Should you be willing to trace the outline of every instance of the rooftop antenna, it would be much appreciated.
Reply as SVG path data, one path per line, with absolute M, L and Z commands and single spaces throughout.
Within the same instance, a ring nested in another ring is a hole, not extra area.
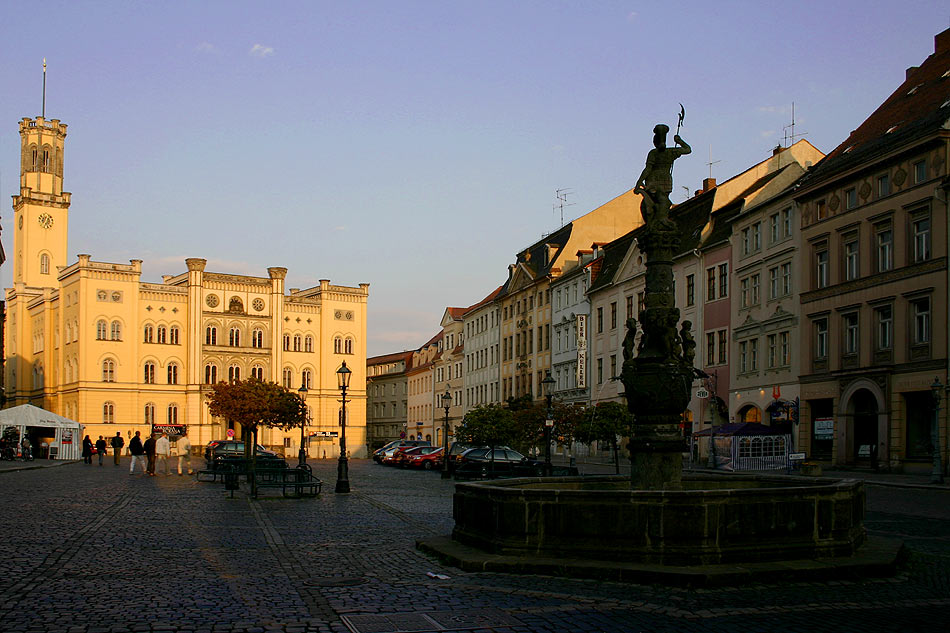
M 711 144 L 709 147 L 709 161 L 706 163 L 709 168 L 709 178 L 712 179 L 712 166 L 721 162 L 722 162 L 722 159 L 713 161 L 712 159 Z
M 564 226 L 564 207 L 569 206 L 573 206 L 577 203 L 568 203 L 567 200 L 568 195 L 573 194 L 573 190 L 569 188 L 556 189 L 556 197 L 558 202 L 553 205 L 553 210 L 559 210 L 560 214 L 560 226 Z
M 46 87 L 46 80 L 47 66 L 46 59 L 44 56 L 43 63 L 43 83 L 42 100 L 41 117 L 45 119 L 45 109 Z
M 783 127 L 784 133 L 784 144 L 786 148 L 795 143 L 798 137 L 804 137 L 808 132 L 798 133 L 795 132 L 795 103 L 792 101 L 791 110 L 791 120 L 790 124 Z

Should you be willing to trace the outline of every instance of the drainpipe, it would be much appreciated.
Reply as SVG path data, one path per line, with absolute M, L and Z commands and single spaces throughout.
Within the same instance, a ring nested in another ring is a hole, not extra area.
M 947 241 L 946 246 L 950 250 L 950 176 L 945 176 L 942 181 L 938 190 L 943 190 L 945 209 L 944 217 L 947 224 Z M 947 318 L 947 359 L 948 365 L 945 383 L 947 386 L 947 395 L 950 395 L 950 318 Z M 945 431 L 943 435 L 945 439 L 945 458 L 943 461 L 944 469 L 946 469 L 950 458 L 950 437 L 947 436 L 950 431 L 950 425 L 945 425 Z M 947 297 L 950 301 L 950 264 L 946 272 L 947 280 Z M 950 142 L 945 142 L 945 165 L 946 159 L 950 159 Z M 950 400 L 945 408 L 950 416 Z M 950 259 L 950 251 L 946 254 Z

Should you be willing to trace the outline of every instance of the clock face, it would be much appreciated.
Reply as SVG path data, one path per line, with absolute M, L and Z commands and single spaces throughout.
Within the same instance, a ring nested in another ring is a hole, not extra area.
M 44 213 L 38 216 L 38 222 L 42 228 L 48 229 L 52 227 L 54 221 L 52 216 L 48 213 Z

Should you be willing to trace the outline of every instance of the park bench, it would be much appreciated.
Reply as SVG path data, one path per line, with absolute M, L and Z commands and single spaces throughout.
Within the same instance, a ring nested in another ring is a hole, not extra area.
M 246 479 L 249 471 L 249 463 L 246 459 L 237 457 L 224 457 L 210 463 L 208 468 L 197 471 L 197 481 L 210 482 L 225 481 L 226 477 L 233 475 L 242 476 Z M 276 476 L 279 472 L 288 469 L 288 464 L 282 459 L 278 460 L 270 459 L 263 460 L 259 459 L 255 470 L 258 480 Z
M 319 496 L 322 486 L 322 481 L 313 475 L 308 468 L 295 467 L 297 468 L 274 469 L 269 471 L 265 479 L 256 481 L 256 487 L 258 491 L 262 489 L 280 489 L 284 497 L 298 498 L 304 496 Z

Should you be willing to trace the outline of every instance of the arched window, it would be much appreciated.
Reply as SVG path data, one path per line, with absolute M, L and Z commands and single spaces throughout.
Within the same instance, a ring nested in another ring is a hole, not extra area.
M 301 351 L 301 336 L 299 335 L 294 335 L 293 340 L 293 351 L 297 352 Z
M 282 382 L 284 387 L 288 388 L 292 388 L 293 386 L 292 382 L 293 378 L 293 374 L 291 368 L 284 368 L 282 372 Z
M 121 323 L 117 320 L 111 322 L 110 331 L 110 336 L 111 340 L 117 341 L 121 341 Z
M 286 351 L 290 351 L 290 342 L 291 338 L 289 334 L 284 334 L 283 337 L 283 350 Z
M 144 423 L 150 426 L 155 424 L 155 407 L 154 403 L 147 403 L 144 408 Z
M 144 366 L 144 382 L 147 384 L 155 384 L 155 364 L 152 362 L 146 362 Z
M 172 326 L 169 331 L 169 343 L 175 345 L 179 345 L 179 328 L 176 326 Z
M 42 154 L 42 171 L 46 172 L 50 172 L 49 166 L 50 168 L 50 152 L 48 146 L 44 146 Z
M 165 344 L 167 340 L 167 328 L 163 325 L 159 325 L 157 328 L 157 342 L 160 344 Z
M 231 328 L 229 332 L 229 345 L 233 347 L 240 347 L 240 330 L 237 328 Z
M 346 338 L 344 346 L 344 354 L 353 354 L 353 344 L 354 342 L 352 338 Z
M 252 333 L 252 347 L 257 348 L 263 348 L 263 331 L 260 329 L 254 329 Z
M 103 423 L 110 424 L 114 423 L 114 403 L 110 402 L 105 402 L 103 405 Z
M 38 153 L 37 149 L 34 144 L 31 148 L 31 171 L 36 171 L 38 164 Z
M 104 320 L 98 320 L 96 326 L 96 340 L 106 340 L 108 331 L 108 323 Z
M 252 377 L 258 380 L 263 381 L 264 369 L 262 366 L 257 365 L 252 368 L 251 373 Z
M 143 341 L 146 343 L 152 343 L 154 339 L 154 327 L 150 324 L 144 325 L 144 332 Z
M 313 336 L 307 335 L 304 342 L 304 351 L 309 353 L 313 353 Z
M 178 420 L 178 409 L 177 404 L 173 403 L 168 406 L 167 411 L 167 424 L 177 424 Z
M 102 382 L 115 382 L 115 362 L 111 359 L 105 359 L 102 363 Z
M 231 365 L 228 370 L 229 378 L 229 382 L 233 382 L 240 381 L 241 375 L 240 367 L 236 365 Z
M 178 384 L 178 365 L 175 363 L 169 363 L 167 370 L 167 384 Z
M 337 336 L 333 338 L 334 348 L 334 353 L 339 354 L 343 354 L 343 340 L 341 336 Z
M 308 389 L 312 388 L 312 373 L 310 369 L 306 369 L 302 371 L 302 384 Z
M 217 383 L 217 369 L 216 365 L 212 364 L 205 365 L 205 384 L 213 384 Z
M 49 268 L 50 260 L 48 254 L 44 253 L 40 257 L 40 273 L 45 275 L 49 273 Z
M 213 326 L 206 327 L 206 339 L 205 343 L 208 345 L 216 345 L 216 338 L 217 328 Z

